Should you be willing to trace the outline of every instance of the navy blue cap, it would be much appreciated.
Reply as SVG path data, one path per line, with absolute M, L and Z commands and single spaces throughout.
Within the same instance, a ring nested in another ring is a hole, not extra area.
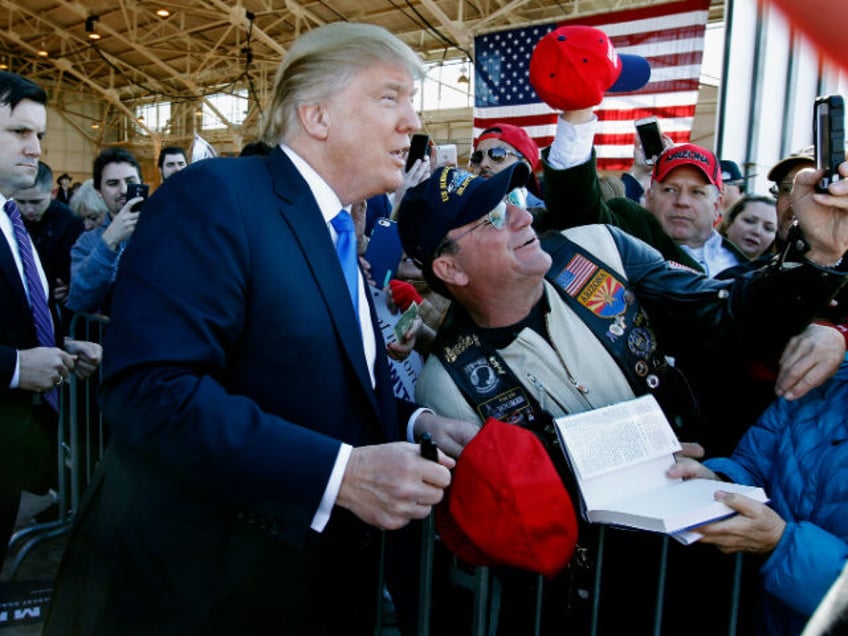
M 397 226 L 405 253 L 423 268 L 429 270 L 437 248 L 449 231 L 475 221 L 490 212 L 512 190 L 526 185 L 530 172 L 529 167 L 523 162 L 517 162 L 489 178 L 477 177 L 463 170 L 452 167 L 443 167 L 436 171 L 425 181 L 406 192 L 398 210 Z

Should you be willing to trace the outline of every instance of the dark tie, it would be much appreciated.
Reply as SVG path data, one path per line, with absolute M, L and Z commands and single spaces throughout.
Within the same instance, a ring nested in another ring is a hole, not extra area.
M 358 268 L 357 245 L 354 223 L 351 215 L 345 210 L 341 210 L 330 222 L 338 235 L 336 243 L 336 251 L 342 267 L 353 305 L 354 311 L 358 322 Z
M 8 200 L 4 206 L 5 211 L 11 220 L 24 274 L 24 281 L 27 289 L 39 346 L 48 347 L 56 347 L 56 342 L 46 296 L 38 272 L 30 238 L 26 230 L 18 207 L 13 200 Z M 45 400 L 58 412 L 58 392 L 54 389 L 44 394 Z

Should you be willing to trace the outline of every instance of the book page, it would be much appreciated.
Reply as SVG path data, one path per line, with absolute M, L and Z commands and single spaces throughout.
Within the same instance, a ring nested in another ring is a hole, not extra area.
M 762 488 L 708 479 L 692 479 L 673 483 L 662 489 L 643 493 L 638 496 L 626 498 L 622 497 L 610 505 L 610 510 L 621 515 L 628 515 L 635 520 L 641 517 L 647 520 L 657 520 L 657 524 L 663 526 L 656 529 L 668 532 L 676 532 L 693 528 L 703 524 L 736 514 L 733 509 L 714 498 L 714 493 L 719 490 L 740 493 L 762 503 L 768 500 Z
M 556 419 L 557 432 L 579 478 L 586 480 L 642 462 L 672 454 L 681 448 L 679 443 L 661 409 L 653 396 L 647 395 L 636 399 L 578 414 L 571 415 Z

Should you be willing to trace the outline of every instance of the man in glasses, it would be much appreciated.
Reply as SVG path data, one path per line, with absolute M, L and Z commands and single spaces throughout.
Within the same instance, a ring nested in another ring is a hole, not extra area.
M 511 192 L 526 182 L 529 172 L 525 164 L 519 162 L 487 180 L 445 167 L 406 194 L 398 212 L 398 227 L 406 253 L 420 265 L 430 286 L 454 300 L 416 385 L 416 400 L 446 417 L 482 422 L 489 416 L 535 430 L 555 459 L 561 455 L 550 427 L 552 418 L 596 408 L 650 392 L 655 394 L 684 441 L 698 438 L 697 410 L 680 372 L 667 364 L 665 356 L 698 349 L 734 350 L 743 346 L 776 352 L 824 306 L 846 280 L 845 269 L 830 269 L 848 247 L 848 235 L 827 237 L 815 225 L 830 214 L 848 214 L 848 185 L 839 183 L 839 197 L 829 196 L 830 207 L 817 205 L 810 197 L 814 181 L 806 174 L 792 200 L 803 206 L 802 224 L 816 229 L 807 237 L 812 249 L 792 268 L 779 261 L 745 279 L 717 281 L 669 263 L 659 252 L 617 228 L 595 224 L 538 237 L 532 226 L 532 216 Z M 652 616 L 654 583 L 616 591 L 614 580 L 600 600 L 603 621 L 626 619 L 632 633 L 646 633 Z M 625 543 L 631 551 L 626 563 L 637 553 L 646 556 L 644 580 L 658 574 L 660 540 L 654 536 L 617 533 L 619 541 L 607 542 L 605 562 L 615 563 Z M 570 597 L 575 607 L 592 599 Z M 522 625 L 516 625 L 511 633 L 527 633 Z M 632 541 L 644 541 L 636 551 Z
M 793 218 L 792 209 L 790 203 L 790 197 L 795 176 L 799 171 L 805 168 L 811 168 L 815 167 L 814 147 L 810 145 L 801 149 L 777 162 L 769 171 L 767 178 L 774 183 L 768 190 L 776 199 L 778 222 L 778 241 L 782 243 L 786 241 Z
M 538 182 L 535 175 L 539 162 L 539 149 L 535 142 L 523 128 L 505 123 L 499 123 L 482 131 L 475 143 L 469 162 L 469 171 L 484 178 L 488 178 L 519 162 L 524 162 L 530 169 L 530 175 L 525 186 L 528 207 L 532 209 L 544 207 Z

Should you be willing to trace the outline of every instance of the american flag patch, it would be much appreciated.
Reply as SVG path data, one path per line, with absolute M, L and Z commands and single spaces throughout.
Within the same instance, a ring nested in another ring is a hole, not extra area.
M 576 296 L 588 280 L 598 268 L 595 264 L 580 254 L 576 254 L 569 262 L 556 278 L 557 284 L 567 293 L 572 297 Z

